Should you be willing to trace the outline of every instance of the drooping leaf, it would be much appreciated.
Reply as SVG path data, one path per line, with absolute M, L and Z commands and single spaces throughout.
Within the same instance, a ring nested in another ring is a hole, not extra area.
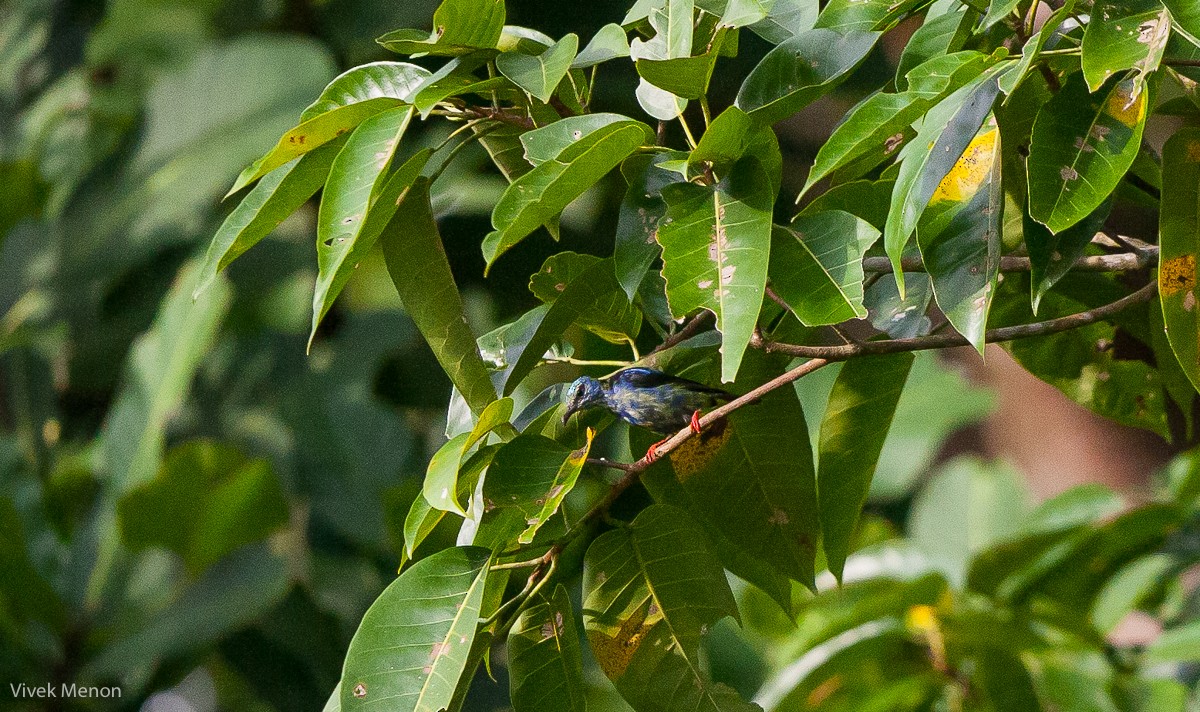
M 773 289 L 806 326 L 833 324 L 868 315 L 863 302 L 863 281 L 862 258 L 866 251 L 879 237 L 879 231 L 856 216 L 840 211 L 826 212 L 797 216 L 789 227 L 776 226 L 773 231 L 769 272 Z
M 758 133 L 758 128 L 748 115 L 736 106 L 730 106 L 713 120 L 687 159 L 689 167 L 706 162 L 711 164 L 717 170 L 722 172 L 744 155 Z
M 1022 216 L 1022 231 L 1031 262 L 1032 305 L 1035 315 L 1042 296 L 1068 273 L 1077 260 L 1083 256 L 1087 247 L 1106 221 L 1112 206 L 1110 201 L 1106 201 L 1086 218 L 1075 225 L 1055 234 L 1026 214 Z
M 707 94 L 710 80 L 718 57 L 722 52 L 727 35 L 727 28 L 721 27 L 716 30 L 715 36 L 705 52 L 697 55 L 660 58 L 640 47 L 636 55 L 631 47 L 631 54 L 636 60 L 636 67 L 640 76 L 652 86 L 645 89 L 658 89 L 679 100 L 701 98 Z M 664 104 L 668 96 L 663 96 Z
M 1170 32 L 1170 16 L 1159 0 L 1104 0 L 1096 3 L 1086 27 L 1081 48 L 1081 60 L 1083 75 L 1091 92 L 1097 92 L 1112 76 L 1129 69 L 1136 69 L 1139 81 L 1157 69 L 1162 58 Z
M 878 37 L 877 33 L 852 30 L 842 33 L 829 29 L 819 28 L 804 32 L 782 43 L 770 51 L 745 79 L 738 94 L 737 105 L 763 125 L 775 123 L 788 117 L 835 88 L 865 59 Z
M 408 314 L 430 346 L 439 363 L 473 411 L 479 413 L 497 397 L 478 349 L 475 337 L 465 320 L 463 304 L 453 277 L 430 206 L 428 180 L 423 178 L 415 182 L 382 232 L 382 245 L 389 273 Z
M 399 107 L 380 113 L 366 120 L 353 132 L 342 150 L 334 160 L 323 191 L 317 227 L 317 253 L 319 270 L 313 301 L 313 316 L 310 339 L 358 263 L 369 251 L 380 233 L 367 229 L 369 212 L 379 198 L 388 179 L 387 169 L 400 146 L 401 140 L 413 116 L 413 107 Z M 400 181 L 395 185 L 397 196 L 415 180 L 427 160 L 427 156 L 405 166 Z
M 511 683 L 511 696 L 514 712 L 538 712 L 549 709 L 571 712 L 582 712 L 586 709 L 585 692 L 580 644 L 574 621 L 575 616 L 567 589 L 559 584 L 551 598 L 540 600 L 523 612 L 509 634 L 507 650 Z
M 497 258 L 541 225 L 557 216 L 565 207 L 641 146 L 653 142 L 653 132 L 644 124 L 630 120 L 608 124 L 583 136 L 560 151 L 553 159 L 547 160 L 513 181 L 497 202 L 492 214 L 493 231 L 483 239 L 483 252 L 489 268 Z
M 643 477 L 649 490 L 661 501 L 688 506 L 689 513 L 736 548 L 741 555 L 765 563 L 779 573 L 811 587 L 820 527 L 812 453 L 804 414 L 793 391 L 782 388 L 764 397 L 761 403 L 740 409 L 728 417 L 728 423 L 719 425 L 672 452 L 668 464 L 654 467 Z M 748 361 L 742 380 L 747 385 L 758 385 L 774 374 L 768 367 L 782 365 L 755 354 Z M 684 491 L 686 500 L 672 493 L 676 487 Z
M 415 65 L 398 62 L 377 62 L 354 68 L 334 79 L 315 102 L 304 111 L 299 125 L 284 134 L 273 149 L 244 170 L 239 176 L 228 194 L 232 194 L 275 169 L 353 129 L 365 120 L 383 111 L 394 108 L 409 100 L 413 92 L 430 75 L 429 71 Z
M 475 72 L 487 64 L 487 57 L 481 52 L 451 59 L 439 69 L 422 81 L 420 85 L 412 94 L 410 99 L 423 119 L 427 119 L 431 111 L 447 98 L 469 94 L 477 94 L 485 96 L 500 95 L 506 90 L 510 93 L 515 91 L 513 84 L 505 77 L 480 78 Z
M 403 527 L 404 549 L 401 553 L 400 568 L 413 559 L 416 550 L 443 520 L 448 513 L 446 510 L 433 508 L 425 497 L 419 495 L 414 500 L 406 516 Z M 500 444 L 482 446 L 461 465 L 456 478 L 456 501 L 466 501 L 475 490 L 481 475 L 490 464 Z
M 847 363 L 838 375 L 822 422 L 817 474 L 823 544 L 829 569 L 840 580 L 861 510 L 865 502 L 881 451 L 913 361 L 911 353 L 855 359 Z
M 587 68 L 610 60 L 629 56 L 630 49 L 628 40 L 624 29 L 616 23 L 610 23 L 600 28 L 584 48 L 576 56 L 571 65 L 572 68 Z
M 652 8 L 647 15 L 655 34 L 650 40 L 635 38 L 630 44 L 630 58 L 636 63 L 642 60 L 666 60 L 690 57 L 693 43 L 693 24 L 694 0 L 666 0 L 658 7 Z M 682 113 L 688 101 L 656 86 L 643 78 L 640 82 L 636 92 L 639 103 L 648 114 L 661 121 L 671 120 Z
M 153 477 L 161 459 L 168 423 L 184 402 L 190 389 L 193 376 L 214 341 L 232 297 L 230 285 L 221 278 L 196 299 L 191 296 L 198 273 L 198 263 L 190 262 L 181 269 L 170 291 L 164 298 L 151 328 L 134 342 L 125 367 L 124 384 L 109 412 L 96 445 L 99 469 L 107 474 L 113 494 L 121 494 Z
M 1000 91 L 1010 97 L 1023 83 L 1040 57 L 1042 51 L 1060 36 L 1060 28 L 1074 10 L 1075 0 L 1066 0 L 1063 5 L 1052 13 L 1038 32 L 1027 40 L 1022 48 L 1021 56 L 1017 63 L 1002 74 L 999 81 Z
M 491 559 L 489 550 L 472 547 L 443 550 L 413 565 L 388 586 L 365 613 L 346 654 L 341 681 L 341 709 L 435 712 L 450 705 L 474 640 Z
M 758 157 L 747 154 L 715 187 L 684 184 L 668 186 L 663 192 L 668 207 L 666 217 L 659 224 L 657 239 L 663 249 L 663 275 L 667 283 L 667 296 L 672 314 L 679 319 L 698 309 L 707 309 L 716 315 L 717 328 L 722 334 L 722 380 L 728 382 L 734 379 L 753 331 L 765 291 L 769 254 L 774 181 Z
M 956 91 L 933 108 L 926 117 L 916 138 L 902 149 L 900 168 L 892 195 L 891 206 L 884 231 L 884 245 L 893 265 L 901 295 L 905 293 L 900 261 L 903 251 L 930 201 L 976 135 L 990 111 L 998 90 L 993 71 L 985 73 Z
M 805 0 L 776 0 L 768 9 L 765 18 L 747 27 L 753 32 L 772 44 L 779 44 L 802 32 L 813 29 L 818 15 L 819 5 Z
M 209 246 L 193 295 L 194 299 L 212 285 L 218 273 L 274 230 L 286 217 L 297 210 L 324 185 L 332 164 L 342 147 L 342 142 L 334 141 L 296 159 L 265 176 L 242 200 L 221 225 Z
M 433 29 L 431 33 L 418 30 L 405 29 L 391 32 L 377 39 L 379 44 L 392 51 L 403 54 L 428 54 L 436 56 L 458 56 L 482 49 L 496 48 L 504 29 L 506 14 L 504 0 L 444 0 L 433 15 Z
M 568 447 L 545 436 L 526 432 L 502 446 L 493 459 L 483 485 L 484 515 L 474 543 L 502 550 L 516 543 L 522 535 L 528 542 L 554 513 L 556 508 L 547 509 L 547 503 L 560 504 L 566 493 L 566 484 L 578 476 L 582 463 Z
M 709 682 L 701 670 L 699 646 L 706 629 L 726 615 L 737 616 L 737 608 L 721 567 L 703 545 L 703 535 L 682 511 L 663 505 L 654 505 L 642 511 L 629 528 L 606 532 L 592 543 L 585 558 L 583 612 L 588 641 L 601 668 L 634 710 L 662 712 L 688 711 L 729 712 L 755 709 L 727 687 Z
M 987 30 L 1015 12 L 1021 0 L 993 0 L 989 3 L 987 12 L 982 22 L 980 29 Z
M 1200 320 L 1196 306 L 1197 259 L 1200 254 L 1200 129 L 1184 129 L 1173 135 L 1164 148 L 1163 182 L 1159 232 L 1161 251 L 1158 274 L 1159 291 L 1166 334 L 1180 365 L 1195 387 L 1200 388 Z
M 993 118 L 986 122 L 938 186 L 918 224 L 917 241 L 924 264 L 931 278 L 935 299 L 951 324 L 982 354 L 984 349 L 986 324 L 999 272 L 1004 200 L 1001 184 L 1000 133 Z
M 1137 156 L 1146 119 L 1149 91 L 1141 89 L 1140 84 L 1130 79 L 1114 81 L 1095 94 L 1090 94 L 1081 76 L 1068 82 L 1041 110 L 1034 124 L 1028 163 L 1029 189 L 1029 215 L 1056 233 L 1069 228 L 1096 210 L 1113 191 Z
M 936 17 L 927 17 L 906 44 L 896 71 L 897 76 L 906 75 L 913 69 L 929 60 L 952 56 L 959 51 L 970 37 L 975 24 L 979 17 L 978 13 L 972 9 L 965 7 L 961 10 L 947 12 Z
M 578 48 L 578 36 L 572 33 L 565 35 L 562 39 L 538 54 L 528 54 L 518 51 L 503 52 L 496 59 L 496 68 L 515 84 L 543 103 L 548 103 L 555 89 L 571 67 Z

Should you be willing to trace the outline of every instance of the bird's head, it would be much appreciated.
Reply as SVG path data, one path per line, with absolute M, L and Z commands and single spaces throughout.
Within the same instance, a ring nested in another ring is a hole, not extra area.
M 585 376 L 575 380 L 568 389 L 565 397 L 566 409 L 563 416 L 563 424 L 565 425 L 574 413 L 602 403 L 603 399 L 603 389 L 601 383 L 593 378 Z

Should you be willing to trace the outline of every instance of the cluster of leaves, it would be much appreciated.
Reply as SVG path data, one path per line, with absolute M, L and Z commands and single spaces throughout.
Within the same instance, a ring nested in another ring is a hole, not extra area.
M 593 538 L 596 518 L 611 501 L 572 513 L 568 498 L 609 418 L 564 427 L 555 385 L 535 395 L 525 386 L 546 362 L 575 362 L 563 337 L 572 326 L 633 349 L 638 362 L 749 391 L 788 368 L 771 344 L 820 345 L 829 327 L 866 318 L 881 337 L 922 339 L 939 318 L 982 354 L 990 327 L 1019 325 L 1121 302 L 1160 254 L 1155 236 L 1096 238 L 1117 216 L 1148 216 L 1161 227 L 1160 304 L 1134 300 L 1109 321 L 1016 343 L 1011 353 L 1032 372 L 1101 414 L 1163 435 L 1189 437 L 1199 371 L 1194 287 L 1200 218 L 1200 131 L 1180 129 L 1158 156 L 1142 142 L 1152 115 L 1196 116 L 1200 18 L 1183 0 L 1104 0 L 1087 9 L 1070 0 L 1039 18 L 1039 2 L 939 0 L 859 1 L 643 0 L 585 43 L 506 24 L 503 0 L 445 0 L 433 16 L 433 31 L 399 30 L 378 39 L 389 51 L 446 60 L 433 70 L 400 61 L 356 66 L 332 81 L 271 150 L 242 173 L 230 193 L 254 185 L 213 239 L 196 293 L 320 189 L 312 336 L 359 263 L 379 244 L 404 306 L 455 386 L 446 443 L 430 461 L 423 489 L 404 522 L 407 557 L 448 517 L 461 518 L 458 545 L 418 560 L 383 593 L 363 619 L 328 709 L 457 709 L 487 649 L 507 636 L 514 707 L 583 709 L 574 598 L 597 663 L 633 709 L 749 709 L 750 704 L 706 674 L 700 644 L 710 628 L 738 611 L 725 571 L 750 582 L 790 613 L 793 581 L 816 591 L 818 571 L 842 579 L 881 449 L 913 360 L 907 353 L 851 359 L 836 377 L 814 445 L 793 389 L 774 388 L 712 433 L 675 449 L 668 463 L 623 465 L 656 500 L 626 523 Z M 974 559 L 960 598 L 944 604 L 945 581 L 920 579 L 892 591 L 912 613 L 911 625 L 837 630 L 819 639 L 831 666 L 845 647 L 869 646 L 879 668 L 868 698 L 878 707 L 922 709 L 949 695 L 954 706 L 1021 710 L 1057 705 L 1049 662 L 1034 684 L 1025 651 L 1059 650 L 1064 635 L 1095 652 L 1115 613 L 1092 608 L 1100 586 L 1137 554 L 1159 548 L 1191 515 L 1184 504 L 1142 508 L 1097 528 L 1087 523 L 1104 507 L 1088 491 L 1048 505 L 1013 548 Z M 562 211 L 618 168 L 628 184 L 610 258 L 558 251 L 529 282 L 542 305 L 481 338 L 471 331 L 434 217 L 430 192 L 462 148 L 477 140 L 509 182 L 492 209 L 492 229 L 479 243 L 487 273 L 542 226 L 556 239 Z M 845 82 L 889 33 L 914 16 L 923 20 L 904 47 L 895 76 L 852 108 L 819 152 L 800 197 L 817 197 L 780 225 L 783 159 L 773 127 Z M 719 58 L 735 56 L 747 31 L 774 45 L 743 80 L 735 103 L 713 116 L 706 97 Z M 599 66 L 631 60 L 640 78 L 635 99 L 659 127 L 625 115 L 592 111 Z M 793 699 L 856 710 L 862 699 L 813 677 L 802 657 L 796 683 L 767 707 Z M 1173 559 L 1128 574 L 1139 587 L 1111 594 L 1126 611 L 1181 568 Z M 444 119 L 461 124 L 439 147 L 411 146 L 405 137 L 416 120 Z M 1113 252 L 1135 259 L 1127 276 L 1071 270 L 1083 258 Z M 916 635 L 932 659 L 899 670 L 890 662 Z M 582 594 L 563 589 L 567 566 L 583 556 Z M 716 333 L 675 332 L 705 312 L 715 315 Z M 645 329 L 669 342 L 642 360 L 636 352 Z M 524 589 L 507 594 L 510 572 L 532 570 Z M 1001 276 L 1004 253 L 1024 259 L 1026 268 Z M 997 626 L 1029 644 L 995 647 Z M 677 119 L 685 147 L 673 149 L 663 137 Z M 1137 663 L 1107 661 L 1117 672 L 1137 672 Z M 631 451 L 647 445 L 631 432 Z

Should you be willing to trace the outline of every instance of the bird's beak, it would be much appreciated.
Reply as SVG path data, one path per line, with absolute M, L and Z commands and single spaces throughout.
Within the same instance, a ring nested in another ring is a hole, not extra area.
M 571 406 L 567 406 L 562 418 L 562 424 L 565 426 L 568 422 L 570 418 L 577 410 Z

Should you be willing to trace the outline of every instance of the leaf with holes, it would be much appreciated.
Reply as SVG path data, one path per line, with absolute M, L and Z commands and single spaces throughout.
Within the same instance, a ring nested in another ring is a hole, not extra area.
M 560 710 L 564 712 L 584 712 L 586 706 L 581 647 L 575 624 L 575 615 L 567 589 L 560 583 L 549 600 L 539 597 L 536 603 L 523 611 L 509 634 L 507 653 L 511 683 L 511 699 L 514 712 L 539 712 L 543 710 Z
M 375 206 L 387 179 L 387 169 L 399 148 L 401 140 L 413 116 L 413 107 L 399 107 L 378 114 L 363 122 L 354 132 L 333 162 L 323 191 L 317 226 L 318 275 L 313 302 L 313 314 L 310 343 L 318 326 L 359 261 L 368 253 L 379 233 L 366 230 L 370 210 Z M 402 175 L 402 190 L 414 181 L 425 164 L 423 159 L 406 165 L 397 173 Z
M 1158 68 L 1170 34 L 1171 18 L 1159 0 L 1104 0 L 1096 3 L 1086 27 L 1081 49 L 1081 60 L 1083 75 L 1091 91 L 1095 92 L 1114 75 L 1130 69 L 1137 71 L 1139 81 L 1153 72 Z
M 346 654 L 341 681 L 341 710 L 373 710 L 435 712 L 448 707 L 456 691 L 459 677 L 466 666 L 480 614 L 491 556 L 489 550 L 473 547 L 446 549 L 416 563 L 388 586 L 365 613 Z
M 797 216 L 788 227 L 777 226 L 773 229 L 770 262 L 771 285 L 796 316 L 807 326 L 834 324 L 868 315 L 863 303 L 863 279 L 862 258 L 866 251 L 879 237 L 879 231 L 856 216 L 840 211 L 827 211 L 814 214 Z
M 704 536 L 682 511 L 665 505 L 653 505 L 640 513 L 629 528 L 609 531 L 592 542 L 585 557 L 583 603 L 584 625 L 591 648 L 600 666 L 624 698 L 638 712 L 739 712 L 758 709 L 741 700 L 730 688 L 710 682 L 702 671 L 699 646 L 708 628 L 725 616 L 737 616 L 737 608 L 721 567 L 704 545 Z
M 1137 155 L 1146 121 L 1149 92 L 1132 79 L 1111 82 L 1099 92 L 1090 94 L 1081 76 L 1071 80 L 1043 107 L 1034 123 L 1028 161 L 1029 193 L 1029 215 L 1056 233 L 1071 227 L 1098 208 L 1117 186 Z
M 756 156 L 748 155 L 737 162 L 727 176 L 714 186 L 682 184 L 668 186 L 663 192 L 668 208 L 656 236 L 663 249 L 663 274 L 667 284 L 667 297 L 673 316 L 681 318 L 701 307 L 716 314 L 718 330 L 722 333 L 722 380 L 728 382 L 734 379 L 754 329 L 765 290 L 769 256 L 774 180 Z
M 302 112 L 300 124 L 285 133 L 274 148 L 242 172 L 227 195 L 231 195 L 275 169 L 353 129 L 368 118 L 383 111 L 394 108 L 409 100 L 418 86 L 430 76 L 429 71 L 415 65 L 399 62 L 377 62 L 356 67 L 340 75 L 329 84 L 315 102 Z

